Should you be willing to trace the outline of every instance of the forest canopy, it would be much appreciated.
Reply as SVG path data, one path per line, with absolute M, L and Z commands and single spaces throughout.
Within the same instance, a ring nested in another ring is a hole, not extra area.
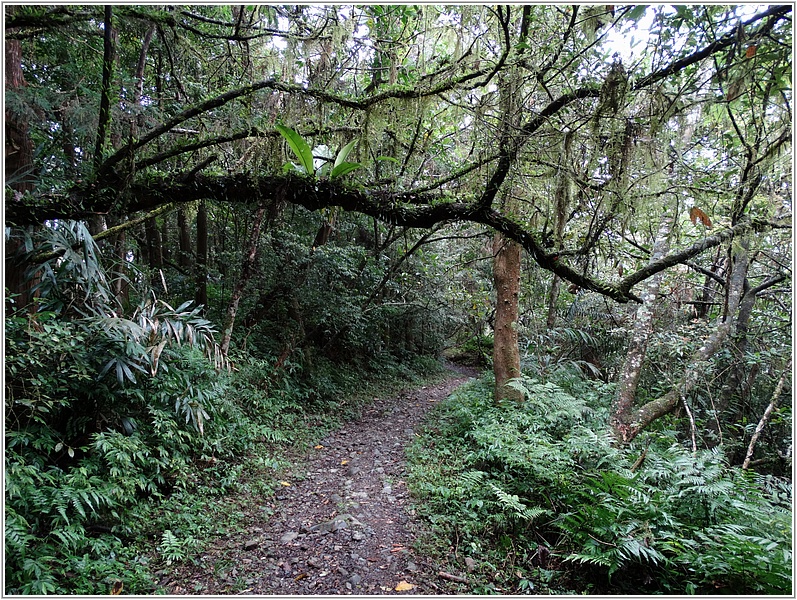
M 743 232 L 760 232 L 778 226 L 777 216 L 750 209 L 757 192 L 787 198 L 782 171 L 771 172 L 789 141 L 790 7 L 774 6 L 737 15 L 739 7 L 654 7 L 648 48 L 627 64 L 604 42 L 609 29 L 632 29 L 647 11 L 641 6 L 605 7 L 374 6 L 357 7 L 118 7 L 104 14 L 101 7 L 21 6 L 6 18 L 8 42 L 30 48 L 7 73 L 26 83 L 7 90 L 9 114 L 32 128 L 8 166 L 7 180 L 29 182 L 31 193 L 7 198 L 6 220 L 21 227 L 54 219 L 102 217 L 114 223 L 171 202 L 207 200 L 279 207 L 291 202 L 315 210 L 337 206 L 395 224 L 427 228 L 443 222 L 466 221 L 488 225 L 520 243 L 540 265 L 573 283 L 620 300 L 637 299 L 631 288 L 660 270 L 687 260 Z M 623 276 L 610 279 L 593 271 L 597 256 L 632 252 L 635 233 L 650 205 L 664 202 L 677 215 L 697 208 L 718 226 L 715 234 L 693 236 L 677 253 L 642 267 L 630 261 Z M 273 125 L 288 125 L 317 148 L 338 149 L 356 138 L 353 157 L 362 167 L 341 178 L 282 168 L 292 157 Z M 570 202 L 555 204 L 555 179 L 562 179 Z M 555 240 L 557 209 L 564 209 L 562 241 Z M 84 39 L 76 48 L 57 43 L 71 35 Z M 511 106 L 502 100 L 501 89 L 513 89 Z M 537 191 L 542 178 L 553 189 Z M 516 215 L 505 206 L 520 204 Z
M 719 509 L 732 490 L 758 486 L 728 473 L 755 471 L 784 480 L 791 471 L 791 412 L 781 401 L 791 390 L 792 5 L 385 5 L 14 5 L 5 6 L 5 232 L 7 563 L 16 593 L 104 593 L 110 566 L 101 560 L 124 539 L 146 536 L 159 502 L 173 502 L 220 474 L 197 466 L 238 460 L 259 443 L 285 444 L 316 419 L 330 426 L 343 396 L 378 378 L 423 372 L 442 355 L 484 368 L 490 384 L 466 393 L 445 417 L 444 434 L 466 436 L 473 452 L 461 460 L 478 490 L 506 489 L 495 535 L 532 520 L 518 498 L 568 509 L 584 484 L 610 496 L 620 487 L 662 500 L 655 467 L 678 495 L 691 463 L 705 465 L 699 490 L 706 521 L 671 521 L 696 532 L 746 513 L 746 506 Z M 696 584 L 685 574 L 699 552 L 674 542 L 659 554 L 637 539 L 635 560 L 589 541 L 618 533 L 620 509 L 605 517 L 607 533 L 552 519 L 581 548 L 561 552 L 611 574 L 629 564 L 667 565 L 669 590 L 709 589 L 716 574 L 707 567 Z M 495 449 L 509 430 L 521 449 L 545 463 L 538 444 L 521 439 L 531 430 L 573 469 L 558 479 Z M 736 592 L 783 591 L 786 549 L 766 576 L 727 584 Z M 760 497 L 747 528 L 770 527 L 781 545 L 784 516 L 768 521 L 771 496 Z M 600 488 L 589 473 L 610 461 L 622 486 Z M 525 480 L 554 488 L 578 472 L 586 477 L 544 499 Z M 731 528 L 721 530 L 756 557 L 762 545 Z M 98 574 L 73 585 L 83 552 Z M 691 498 L 666 505 L 680 518 L 691 511 Z M 119 514 L 139 514 L 141 531 L 122 521 Z M 52 564 L 65 555 L 73 561 L 57 575 Z M 494 523 L 476 511 L 465 522 Z M 546 543 L 560 535 L 534 529 Z

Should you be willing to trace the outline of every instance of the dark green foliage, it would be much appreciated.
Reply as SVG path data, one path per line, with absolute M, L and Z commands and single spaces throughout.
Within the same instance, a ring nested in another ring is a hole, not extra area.
M 611 399 L 611 387 L 593 383 L 569 383 L 572 395 L 556 384 L 532 381 L 517 382 L 526 395 L 525 402 L 495 405 L 490 398 L 490 382 L 483 381 L 463 388 L 437 409 L 427 430 L 412 449 L 412 486 L 419 499 L 418 508 L 440 535 L 457 541 L 466 554 L 514 564 L 515 568 L 500 572 L 494 582 L 521 591 L 530 585 L 553 586 L 549 570 L 555 566 L 559 585 L 600 593 L 682 593 L 785 594 L 791 591 L 791 511 L 762 491 L 763 486 L 754 476 L 729 467 L 719 450 L 690 452 L 665 432 L 652 433 L 627 448 L 614 447 L 607 426 L 607 411 L 598 407 Z M 550 551 L 550 562 L 541 559 L 541 547 Z
M 243 353 L 235 356 L 236 371 L 227 371 L 215 348 L 213 326 L 186 303 L 174 309 L 147 290 L 133 291 L 127 312 L 113 299 L 99 253 L 90 237 L 81 242 L 82 250 L 43 264 L 39 303 L 6 319 L 6 593 L 105 594 L 120 580 L 128 593 L 150 593 L 156 590 L 152 569 L 190 558 L 208 537 L 225 533 L 237 523 L 239 511 L 225 500 L 226 493 L 246 487 L 261 496 L 271 495 L 286 449 L 304 447 L 357 410 L 358 404 L 371 393 L 368 380 L 408 383 L 439 368 L 436 362 L 420 358 L 401 364 L 381 349 L 376 330 L 384 320 L 369 321 L 357 307 L 362 297 L 351 293 L 362 281 L 365 258 L 362 249 L 326 248 L 310 261 L 306 277 L 331 293 L 304 301 L 303 310 L 332 332 L 348 332 L 336 345 L 349 351 L 349 369 L 340 369 L 340 357 L 317 356 L 311 368 L 301 349 L 281 360 L 275 356 L 258 359 Z M 31 253 L 52 251 L 58 239 L 71 246 L 85 229 L 69 226 L 44 232 L 40 246 L 28 248 Z M 355 397 L 353 404 L 342 403 L 343 397 Z

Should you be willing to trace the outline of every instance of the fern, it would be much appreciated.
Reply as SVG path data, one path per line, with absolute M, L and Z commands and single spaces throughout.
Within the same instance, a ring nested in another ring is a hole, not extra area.
M 163 532 L 158 549 L 161 556 L 166 559 L 167 566 L 175 562 L 180 562 L 189 556 L 198 544 L 197 540 L 191 536 L 187 536 L 183 539 L 179 539 L 169 528 Z
M 518 496 L 514 494 L 509 494 L 504 491 L 494 483 L 489 483 L 489 486 L 498 498 L 501 507 L 505 512 L 508 508 L 515 517 L 523 521 L 531 522 L 544 515 L 549 514 L 548 510 L 537 507 L 528 507 L 523 504 Z

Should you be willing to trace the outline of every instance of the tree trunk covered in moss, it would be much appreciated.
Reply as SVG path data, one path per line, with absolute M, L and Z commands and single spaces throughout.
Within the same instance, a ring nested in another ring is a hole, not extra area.
M 662 273 L 658 273 L 646 281 L 640 294 L 643 302 L 637 310 L 630 342 L 620 374 L 616 391 L 612 406 L 610 423 L 615 437 L 619 440 L 625 441 L 632 427 L 633 409 L 636 392 L 645 358 L 649 338 L 653 330 L 653 319 L 656 299 L 658 295 L 661 281 Z M 672 214 L 665 214 L 662 218 L 650 257 L 650 262 L 660 260 L 669 250 L 669 237 L 673 221 Z
M 747 250 L 750 244 L 745 239 L 743 242 L 734 246 L 735 250 L 730 264 L 731 272 L 727 294 L 727 310 L 725 316 L 720 318 L 715 328 L 703 344 L 695 351 L 684 374 L 671 390 L 662 396 L 649 402 L 632 413 L 629 418 L 625 416 L 625 425 L 620 431 L 619 439 L 624 442 L 629 442 L 654 421 L 673 411 L 694 388 L 703 374 L 702 368 L 706 366 L 715 353 L 721 349 L 722 345 L 732 331 L 743 292 L 749 261 Z

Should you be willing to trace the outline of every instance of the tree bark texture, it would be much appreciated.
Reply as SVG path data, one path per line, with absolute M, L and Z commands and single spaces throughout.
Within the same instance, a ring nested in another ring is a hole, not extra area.
M 521 248 L 518 244 L 496 232 L 494 238 L 493 247 L 494 257 L 493 268 L 494 284 L 496 291 L 496 307 L 494 333 L 493 366 L 495 377 L 494 399 L 498 401 L 503 399 L 522 400 L 522 393 L 506 386 L 507 382 L 521 375 L 518 339 L 518 330 Z
M 627 443 L 634 439 L 640 432 L 657 419 L 673 411 L 699 381 L 701 376 L 701 369 L 721 347 L 727 337 L 731 334 L 742 295 L 748 267 L 748 254 L 740 244 L 730 264 L 732 271 L 727 292 L 727 317 L 720 318 L 716 326 L 704 343 L 694 353 L 685 372 L 669 392 L 637 409 L 628 421 L 628 425 L 621 432 L 620 440 Z
M 28 124 L 23 117 L 6 108 L 5 113 L 5 175 L 6 185 L 21 193 L 32 190 L 33 185 L 30 175 L 33 165 L 33 146 L 30 138 Z M 6 90 L 10 91 L 27 85 L 22 69 L 22 52 L 20 40 L 7 39 L 5 45 L 6 49 L 5 66 L 5 82 Z M 17 9 L 14 5 L 6 6 L 7 16 L 11 17 Z
M 183 208 L 179 208 L 177 216 L 178 226 L 178 236 L 179 246 L 178 265 L 185 269 L 190 269 L 192 262 L 192 247 L 190 227 L 186 212 Z
M 110 96 L 111 80 L 113 72 L 114 55 L 113 22 L 113 9 L 111 5 L 106 5 L 104 11 L 104 38 L 102 82 L 96 143 L 94 160 L 97 170 L 102 163 L 107 133 L 110 127 L 110 110 L 111 100 Z
M 33 146 L 27 122 L 21 116 L 6 108 L 5 113 L 5 183 L 20 195 L 33 189 L 33 183 L 30 177 L 33 166 Z M 11 293 L 20 295 L 16 301 L 18 306 L 28 306 L 32 298 L 31 289 L 36 282 L 25 280 L 25 265 L 19 264 L 16 259 L 16 255 L 21 246 L 21 240 L 16 237 L 7 237 L 5 248 L 5 286 Z M 27 85 L 22 70 L 22 52 L 20 40 L 6 39 L 5 75 L 6 91 L 12 91 Z M 10 4 L 6 9 L 7 18 L 12 18 L 17 8 Z
M 646 354 L 648 341 L 653 329 L 653 319 L 656 299 L 658 295 L 661 281 L 662 273 L 657 273 L 644 283 L 640 296 L 643 302 L 637 310 L 631 338 L 624 362 L 620 372 L 616 391 L 612 406 L 610 423 L 615 437 L 622 441 L 627 441 L 633 415 L 634 400 Z M 650 257 L 650 262 L 660 260 L 669 250 L 669 238 L 674 217 L 668 212 L 662 217 Z

